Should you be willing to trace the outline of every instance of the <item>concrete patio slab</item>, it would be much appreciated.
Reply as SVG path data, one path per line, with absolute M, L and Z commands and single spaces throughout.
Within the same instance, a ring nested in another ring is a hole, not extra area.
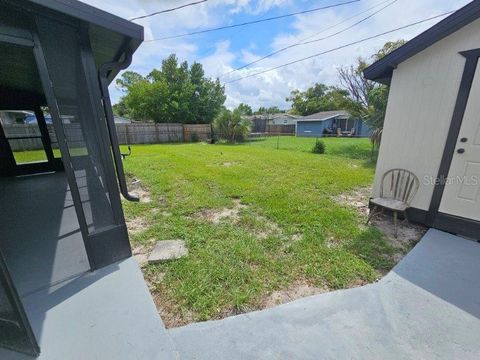
M 41 349 L 41 353 L 37 360 L 102 360 L 106 359 L 125 360 L 167 360 L 176 358 L 172 343 L 157 312 L 138 265 L 132 257 L 96 271 L 34 293 L 22 299 L 26 311 Z M 34 360 L 31 357 L 0 348 L 0 360 Z
M 358 288 L 317 295 L 299 300 L 270 309 L 241 315 L 218 321 L 205 322 L 168 330 L 182 359 L 383 359 L 480 359 L 480 244 L 436 230 L 429 230 L 416 247 L 385 277 L 377 283 Z
M 26 177 L 6 178 L 0 179 L 0 244 L 18 291 L 22 297 L 40 289 L 79 275 L 90 269 L 83 239 L 65 174 L 60 172 Z

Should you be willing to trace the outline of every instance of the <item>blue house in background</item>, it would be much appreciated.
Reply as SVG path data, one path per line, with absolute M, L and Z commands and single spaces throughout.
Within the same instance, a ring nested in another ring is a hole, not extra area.
M 333 136 L 358 137 L 369 137 L 372 131 L 363 121 L 364 120 L 352 118 L 348 112 L 344 110 L 337 110 L 335 111 L 329 111 L 321 112 L 298 118 L 296 124 L 296 136 L 311 137 Z

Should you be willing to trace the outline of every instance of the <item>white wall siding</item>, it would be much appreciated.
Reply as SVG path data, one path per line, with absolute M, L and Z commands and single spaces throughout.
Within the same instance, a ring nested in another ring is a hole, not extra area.
M 462 51 L 480 48 L 480 19 L 479 19 L 400 64 L 393 74 L 384 127 L 383 137 L 375 176 L 374 197 L 379 195 L 380 181 L 384 172 L 392 168 L 405 168 L 415 173 L 419 178 L 421 183 L 419 191 L 413 201 L 412 206 L 422 209 L 428 210 L 434 187 L 425 181 L 427 177 L 436 178 L 445 144 L 466 59 L 458 53 Z

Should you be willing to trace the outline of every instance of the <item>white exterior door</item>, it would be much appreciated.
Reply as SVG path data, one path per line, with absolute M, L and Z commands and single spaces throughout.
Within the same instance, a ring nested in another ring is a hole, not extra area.
M 455 150 L 447 179 L 445 181 L 445 187 L 439 210 L 440 212 L 452 215 L 475 220 L 480 221 L 480 66 L 477 66 L 459 134 Z

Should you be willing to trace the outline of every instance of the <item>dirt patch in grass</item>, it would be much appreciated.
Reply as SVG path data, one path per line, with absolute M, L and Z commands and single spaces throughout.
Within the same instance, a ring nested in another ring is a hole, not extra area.
M 234 208 L 211 209 L 202 210 L 202 211 L 196 214 L 196 217 L 205 220 L 214 224 L 219 224 L 222 220 L 227 219 L 233 222 L 237 222 L 240 218 L 239 214 L 241 210 L 247 208 L 247 206 L 241 203 L 241 199 L 234 199 Z
M 371 224 L 379 229 L 384 235 L 387 240 L 396 250 L 393 256 L 393 262 L 398 263 L 415 244 L 421 239 L 428 229 L 425 226 L 409 222 L 406 220 L 399 220 L 397 226 L 397 238 L 394 234 L 394 223 L 392 217 L 384 214 L 378 214 L 373 217 Z M 366 220 L 369 213 L 369 199 L 372 193 L 372 187 L 367 187 L 363 188 L 359 188 L 349 192 L 341 194 L 332 198 L 335 201 L 343 205 L 355 208 L 360 215 Z
M 131 235 L 136 235 L 142 232 L 147 229 L 150 225 L 150 224 L 145 218 L 141 217 L 134 217 L 136 218 L 128 219 L 126 221 L 127 228 L 130 236 Z
M 230 167 L 236 165 L 236 163 L 234 162 L 225 162 L 221 164 L 223 165 L 222 166 L 226 167 Z
M 257 216 L 257 221 L 261 223 L 262 225 L 262 229 L 255 231 L 255 235 L 258 239 L 263 240 L 267 239 L 268 237 L 272 235 L 276 235 L 280 236 L 283 234 L 281 229 L 278 225 L 278 224 L 270 220 L 263 216 Z
M 140 244 L 136 243 L 132 248 L 132 253 L 135 259 L 140 266 L 141 267 L 147 264 L 148 262 L 148 257 L 150 253 L 153 249 L 156 243 L 156 239 L 151 239 L 144 243 Z
M 421 239 L 428 229 L 428 228 L 422 225 L 409 222 L 405 220 L 399 220 L 397 226 L 397 238 L 394 234 L 394 226 L 393 217 L 381 214 L 375 216 L 370 223 L 380 229 L 390 244 L 392 244 L 398 251 L 392 256 L 395 263 L 399 262 L 414 245 Z
M 150 203 L 152 200 L 151 195 L 148 189 L 142 184 L 141 180 L 137 179 L 133 179 L 131 182 L 130 189 L 131 195 L 132 195 L 139 198 L 141 203 Z
M 366 187 L 362 188 L 359 188 L 349 192 L 338 195 L 332 198 L 336 202 L 347 206 L 354 207 L 360 214 L 364 216 L 368 216 L 369 211 L 368 207 L 369 199 L 372 193 L 372 187 Z
M 325 240 L 325 246 L 328 248 L 336 248 L 342 245 L 341 244 L 335 237 L 331 236 L 330 236 Z
M 127 174 L 129 185 L 129 190 L 130 194 L 140 199 L 140 203 L 152 203 L 152 198 L 149 189 L 144 185 L 141 180 L 133 177 L 129 174 Z M 140 233 L 149 228 L 150 222 L 145 218 L 141 216 L 130 218 L 126 218 L 126 223 L 128 231 L 130 236 L 136 235 Z M 150 211 L 154 214 L 158 210 L 155 208 Z
M 196 318 L 194 313 L 189 311 L 184 310 L 179 313 L 178 308 L 174 303 L 167 300 L 168 297 L 162 296 L 162 291 L 159 291 L 153 298 L 159 314 L 164 324 L 167 329 L 183 326 L 196 322 Z M 151 293 L 153 294 L 152 288 Z
M 328 287 L 319 288 L 311 285 L 305 282 L 298 281 L 293 283 L 286 288 L 273 292 L 267 295 L 261 302 L 261 309 L 270 308 L 282 304 L 290 302 L 297 299 L 331 291 Z

